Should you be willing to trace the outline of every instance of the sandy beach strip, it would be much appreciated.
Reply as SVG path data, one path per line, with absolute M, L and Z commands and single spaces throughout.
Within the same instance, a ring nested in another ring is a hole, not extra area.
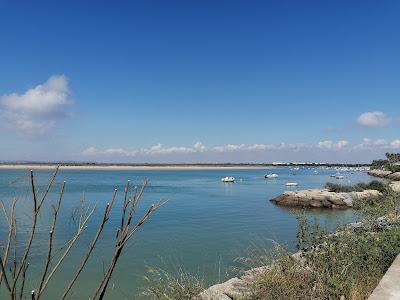
M 164 165 L 99 165 L 61 165 L 59 169 L 68 170 L 133 170 L 216 170 L 225 169 L 229 170 L 242 169 L 266 169 L 271 168 L 270 166 L 248 165 L 226 165 L 228 166 L 220 165 Z M 53 169 L 58 165 L 54 164 L 0 164 L 0 169 L 21 169 L 26 170 L 37 169 L 48 170 Z

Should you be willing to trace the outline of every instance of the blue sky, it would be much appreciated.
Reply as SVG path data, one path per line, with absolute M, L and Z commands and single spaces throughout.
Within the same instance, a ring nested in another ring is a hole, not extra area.
M 400 1 L 110 1 L 0 1 L 0 160 L 63 160 L 141 162 L 263 162 L 297 160 L 340 161 L 368 161 L 388 151 L 400 151 Z

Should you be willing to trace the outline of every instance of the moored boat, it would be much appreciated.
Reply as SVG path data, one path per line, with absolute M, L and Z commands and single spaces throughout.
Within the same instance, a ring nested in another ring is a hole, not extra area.
M 278 178 L 279 177 L 278 174 L 274 173 L 269 173 L 271 174 L 267 174 L 263 177 L 268 178 Z
M 233 183 L 235 180 L 235 178 L 231 176 L 228 176 L 221 179 L 221 181 L 225 183 Z

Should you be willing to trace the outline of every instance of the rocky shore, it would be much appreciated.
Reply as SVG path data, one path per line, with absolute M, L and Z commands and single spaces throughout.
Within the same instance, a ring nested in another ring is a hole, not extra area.
M 225 282 L 218 284 L 212 286 L 205 290 L 197 296 L 194 297 L 190 300 L 231 300 L 242 299 L 243 297 L 251 295 L 251 287 L 256 281 L 258 277 L 269 269 L 274 267 L 273 262 L 271 265 L 254 268 L 244 272 L 242 276 L 232 278 Z M 301 261 L 303 252 L 299 251 L 299 252 L 292 254 L 291 256 L 294 260 Z
M 400 181 L 400 172 L 393 172 L 385 170 L 371 170 L 367 173 L 371 176 L 380 177 L 380 178 L 384 178 L 395 181 Z
M 246 271 L 243 276 L 237 277 L 232 278 L 225 282 L 218 284 L 212 286 L 205 290 L 197 296 L 192 298 L 191 300 L 228 300 L 237 299 L 250 294 L 250 288 L 257 278 L 257 275 L 261 274 L 265 271 L 267 267 L 259 267 Z
M 322 208 L 343 209 L 352 208 L 355 200 L 363 200 L 382 196 L 382 193 L 376 190 L 366 190 L 359 192 L 333 192 L 326 189 L 311 189 L 307 190 L 288 191 L 270 200 L 278 205 L 293 207 L 318 208 Z M 260 274 L 261 274 L 273 266 L 262 266 L 264 267 L 255 268 L 247 271 L 241 276 L 230 279 L 226 282 L 214 285 L 205 290 L 197 296 L 190 300 L 231 300 L 243 298 L 251 294 L 251 288 Z M 381 217 L 374 224 L 352 223 L 346 227 L 351 230 L 366 230 L 370 232 L 380 231 L 393 225 L 390 220 L 385 217 Z M 372 170 L 367 173 L 372 176 L 388 179 L 391 189 L 400 193 L 400 172 L 393 172 L 382 170 Z M 291 256 L 296 259 L 301 259 L 303 252 L 297 252 Z
M 393 191 L 398 192 L 400 192 L 400 172 L 393 172 L 385 170 L 371 170 L 367 173 L 371 176 L 383 178 L 387 179 L 391 181 L 390 184 L 389 184 Z
M 362 200 L 374 197 L 378 197 L 383 195 L 379 191 L 373 190 L 367 190 L 360 192 L 340 193 L 332 192 L 326 189 L 310 189 L 308 190 L 290 191 L 282 193 L 281 195 L 270 200 L 271 201 L 278 205 L 293 207 L 327 208 L 337 208 L 341 209 L 353 207 L 354 200 Z

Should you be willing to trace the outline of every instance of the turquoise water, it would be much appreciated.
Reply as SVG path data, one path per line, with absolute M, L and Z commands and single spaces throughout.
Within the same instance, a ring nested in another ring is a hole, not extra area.
M 115 234 L 115 229 L 120 221 L 119 217 L 124 187 L 128 178 L 134 184 L 138 184 L 144 179 L 148 179 L 149 183 L 137 213 L 141 214 L 152 203 L 160 199 L 168 200 L 166 204 L 160 208 L 142 228 L 138 235 L 129 243 L 114 275 L 109 295 L 111 299 L 137 299 L 143 284 L 143 276 L 147 266 L 159 266 L 169 269 L 183 267 L 186 271 L 199 274 L 210 284 L 233 275 L 232 267 L 236 258 L 245 254 L 250 244 L 262 244 L 268 247 L 272 244 L 267 240 L 272 239 L 294 249 L 297 227 L 296 217 L 303 210 L 283 208 L 273 204 L 268 200 L 288 189 L 284 184 L 290 181 L 300 182 L 299 189 L 312 188 L 321 188 L 328 181 L 338 181 L 328 176 L 336 172 L 331 170 L 319 170 L 317 175 L 310 169 L 302 169 L 295 171 L 285 168 L 266 170 L 258 169 L 242 170 L 154 170 L 138 171 L 61 170 L 55 187 L 50 195 L 49 202 L 54 203 L 61 182 L 65 180 L 67 184 L 58 225 L 57 245 L 61 246 L 65 240 L 71 236 L 75 229 L 74 212 L 79 205 L 82 192 L 85 192 L 87 205 L 92 206 L 97 203 L 99 209 L 88 224 L 88 228 L 56 277 L 43 299 L 55 299 L 60 291 L 65 287 L 68 277 L 79 262 L 79 258 L 93 237 L 100 216 L 114 189 L 118 188 L 120 194 L 101 242 L 96 249 L 87 270 L 83 275 L 70 299 L 87 299 L 96 287 L 96 283 L 108 261 Z M 0 170 L 0 198 L 7 206 L 13 197 L 19 198 L 17 223 L 21 241 L 27 233 L 31 220 L 30 209 L 31 201 L 30 194 L 29 175 L 26 170 Z M 44 209 L 37 235 L 37 241 L 33 246 L 29 275 L 36 278 L 46 252 L 50 218 L 51 218 L 49 203 Z M 352 210 L 339 211 L 331 210 L 312 210 L 307 212 L 309 218 L 315 218 L 332 229 L 340 223 L 355 220 Z M 361 172 L 348 173 L 342 183 L 365 182 L 372 179 L 366 174 Z M 50 175 L 51 171 L 34 171 L 37 177 L 38 185 L 43 186 Z M 0 216 L 0 238 L 4 241 L 6 234 L 6 227 L 3 216 Z M 232 175 L 238 180 L 233 184 L 223 184 L 219 178 Z M 266 180 L 263 175 L 272 172 L 279 174 L 279 178 Z M 34 283 L 29 281 L 27 291 L 34 289 Z

